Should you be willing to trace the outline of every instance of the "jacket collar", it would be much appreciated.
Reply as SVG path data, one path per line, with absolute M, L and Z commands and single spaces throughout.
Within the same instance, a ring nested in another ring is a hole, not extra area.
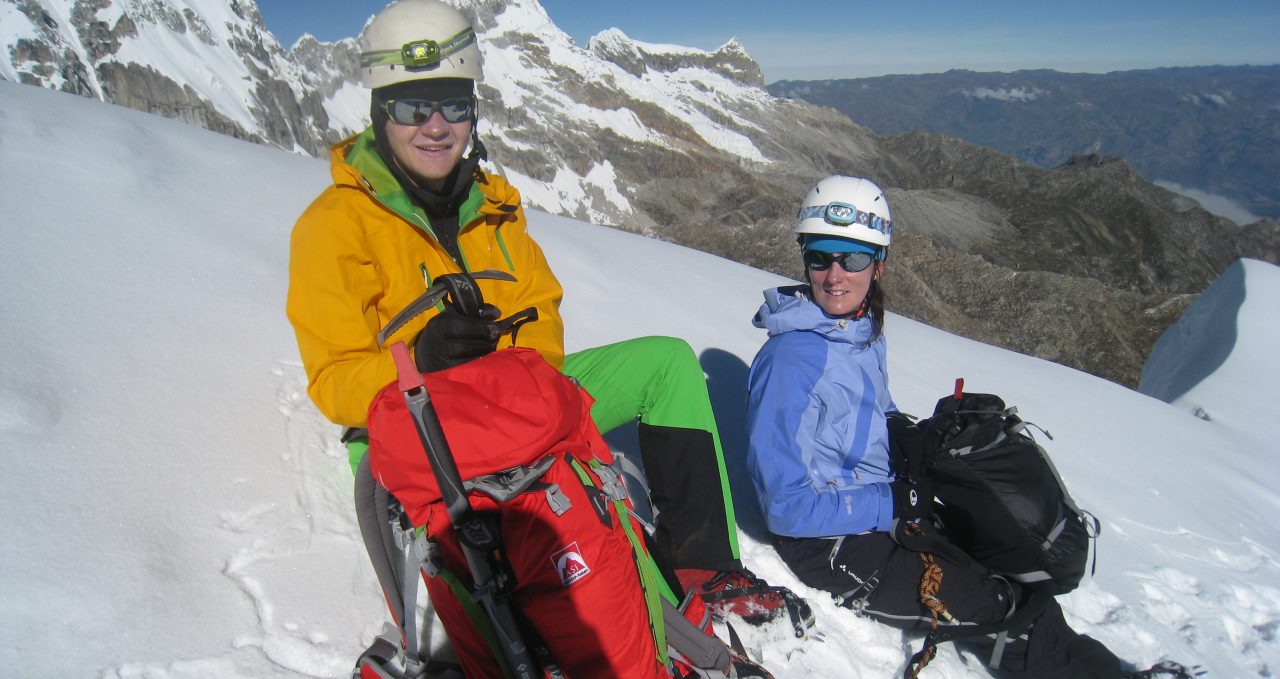
M 372 127 L 367 129 L 332 146 L 330 151 L 331 175 L 335 185 L 358 187 L 389 209 L 413 223 L 427 219 L 423 211 L 414 204 L 377 153 Z M 481 170 L 473 184 L 470 195 L 461 208 L 460 224 L 468 224 L 476 217 L 500 217 L 515 213 L 520 207 L 519 193 L 503 178 Z
M 770 337 L 788 332 L 805 331 L 819 334 L 834 342 L 865 346 L 870 345 L 873 335 L 874 323 L 868 315 L 858 320 L 830 317 L 815 303 L 810 299 L 808 285 L 797 285 L 764 290 L 765 301 L 761 306 L 753 319 L 753 325 L 765 329 Z

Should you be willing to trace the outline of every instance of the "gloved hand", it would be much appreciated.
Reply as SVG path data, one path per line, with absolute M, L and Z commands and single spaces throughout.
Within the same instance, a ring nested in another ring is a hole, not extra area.
M 978 572 L 987 572 L 987 569 L 950 541 L 932 522 L 936 482 L 923 473 L 914 483 L 901 479 L 890 483 L 894 506 L 894 519 L 888 535 L 901 547 L 918 552 L 929 553 Z
M 916 529 L 931 530 L 933 526 L 931 520 L 933 513 L 934 483 L 926 476 L 921 476 L 914 483 L 903 479 L 893 481 L 890 485 L 893 498 L 894 518 L 890 536 L 902 546 L 912 546 L 910 536 L 921 533 Z
M 478 318 L 463 315 L 453 308 L 449 308 L 431 319 L 415 339 L 415 364 L 419 371 L 432 372 L 455 366 L 495 351 L 501 331 L 495 322 L 501 314 L 493 305 L 485 304 Z

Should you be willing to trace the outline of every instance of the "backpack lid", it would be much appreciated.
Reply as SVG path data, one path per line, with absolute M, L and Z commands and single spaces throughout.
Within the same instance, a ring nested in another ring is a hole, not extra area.
M 577 447 L 582 423 L 590 421 L 591 397 L 532 349 L 516 348 L 500 351 L 449 369 L 424 374 L 425 384 L 463 481 L 535 462 L 559 447 Z M 370 463 L 373 476 L 396 496 L 417 526 L 425 520 L 425 506 L 441 498 L 440 490 L 402 394 L 394 382 L 383 388 L 371 404 L 368 418 Z M 611 463 L 607 449 L 593 452 L 606 463 Z

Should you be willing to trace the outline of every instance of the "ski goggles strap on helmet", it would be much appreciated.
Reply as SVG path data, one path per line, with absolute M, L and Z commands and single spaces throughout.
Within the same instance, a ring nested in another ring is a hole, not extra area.
M 406 43 L 398 50 L 381 50 L 362 52 L 360 56 L 362 69 L 376 66 L 393 65 L 402 65 L 410 70 L 429 68 L 437 65 L 444 59 L 475 43 L 476 37 L 473 28 L 467 28 L 442 42 L 428 39 L 417 40 Z
M 820 218 L 828 223 L 838 226 L 848 226 L 858 224 L 891 236 L 892 232 L 892 224 L 890 220 L 881 218 L 875 214 L 862 211 L 850 204 L 842 202 L 832 202 L 825 205 L 819 205 L 802 207 L 799 212 L 799 220 Z

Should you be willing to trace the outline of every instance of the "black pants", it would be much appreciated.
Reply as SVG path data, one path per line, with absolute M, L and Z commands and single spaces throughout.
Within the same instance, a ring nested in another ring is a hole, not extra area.
M 886 533 L 846 536 L 843 540 L 779 538 L 777 545 L 779 553 L 798 578 L 808 586 L 831 592 L 841 603 L 869 617 L 901 629 L 927 631 L 930 626 L 930 611 L 920 602 L 919 589 L 924 566 L 918 553 L 899 547 Z M 1057 679 L 1119 679 L 1125 675 L 1119 659 L 1100 643 L 1069 628 L 1056 601 L 1052 599 L 1028 628 L 1009 631 L 1007 643 L 1001 650 L 997 676 Z M 934 557 L 944 573 L 937 597 L 961 624 L 981 624 L 1002 622 L 1011 611 L 1011 604 L 1021 605 L 1025 593 L 1017 584 L 974 567 Z M 996 641 L 992 636 L 964 642 L 986 660 L 990 660 Z

